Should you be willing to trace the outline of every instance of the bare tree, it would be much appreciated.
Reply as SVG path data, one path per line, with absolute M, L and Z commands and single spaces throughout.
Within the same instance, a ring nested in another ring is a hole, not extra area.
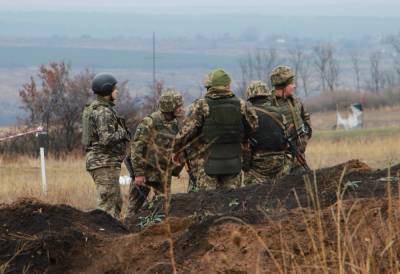
M 396 34 L 398 35 L 391 35 L 388 39 L 388 41 L 392 46 L 397 53 L 400 54 L 400 33 Z
M 238 83 L 238 92 L 241 97 L 244 97 L 245 93 L 245 91 L 251 80 L 254 79 L 254 69 L 252 57 L 249 53 L 247 56 L 240 59 L 239 60 L 239 65 L 241 73 L 241 77 L 239 82 Z
M 300 87 L 300 79 L 301 81 L 301 87 L 303 90 L 305 98 L 309 96 L 309 85 L 311 77 L 311 72 L 310 67 L 311 65 L 310 60 L 310 56 L 306 53 L 304 49 L 299 46 L 294 46 L 288 50 L 289 52 L 289 56 L 288 60 L 295 72 L 296 76 L 295 80 L 296 86 Z
M 381 79 L 382 79 L 381 86 L 382 89 L 392 89 L 392 90 L 397 87 L 399 83 L 397 77 L 397 72 L 395 71 L 389 70 L 385 70 L 382 72 Z
M 270 87 L 269 74 L 273 67 L 277 65 L 278 61 L 278 54 L 275 48 L 270 48 L 268 49 L 258 49 L 253 53 L 249 53 L 243 58 L 239 59 L 239 65 L 241 72 L 241 78 L 238 85 L 239 93 L 243 96 L 248 85 L 252 80 L 262 80 L 266 82 Z
M 305 97 L 309 97 L 309 93 L 311 80 L 311 61 L 310 63 L 311 58 L 306 56 L 303 61 L 300 65 L 298 69 L 298 77 L 301 79 L 303 92 Z
M 379 92 L 383 87 L 383 79 L 381 69 L 380 67 L 382 56 L 381 52 L 377 51 L 375 51 L 370 54 L 370 59 L 369 57 L 370 63 L 370 82 L 368 85 L 370 90 L 376 93 L 380 93 Z
M 388 37 L 388 41 L 395 51 L 395 64 L 397 73 L 400 78 L 400 31 L 398 34 Z
M 334 57 L 333 52 L 332 53 L 330 56 L 328 64 L 328 68 L 326 76 L 326 80 L 328 87 L 329 91 L 331 92 L 335 91 L 338 87 L 339 73 L 339 64 L 338 60 Z
M 297 46 L 290 48 L 289 49 L 289 61 L 296 75 L 299 75 L 300 68 L 303 64 L 305 56 L 304 55 L 304 50 L 301 48 Z M 296 76 L 295 81 L 296 86 L 298 86 L 298 76 L 297 78 Z
M 116 103 L 116 109 L 119 115 L 125 119 L 127 127 L 133 132 L 136 127 L 141 119 L 140 111 L 141 107 L 139 98 L 135 97 L 132 97 L 129 91 L 128 85 L 128 81 L 122 81 L 118 86 L 119 94 Z
M 323 92 L 328 90 L 332 92 L 336 89 L 338 84 L 339 68 L 339 64 L 337 60 L 334 55 L 334 49 L 332 45 L 328 44 L 324 45 L 319 45 L 313 48 L 315 55 L 314 65 L 320 77 Z
M 353 52 L 351 55 L 352 68 L 355 76 L 356 90 L 359 91 L 361 90 L 360 81 L 360 56 L 358 52 Z
M 317 45 L 319 46 L 315 46 L 313 50 L 315 54 L 314 65 L 319 75 L 321 83 L 322 91 L 326 91 L 326 77 L 327 65 L 329 57 L 327 53 L 326 47 L 322 45 Z
M 156 81 L 155 86 L 151 85 L 150 89 L 150 93 L 149 95 L 145 95 L 143 98 L 142 116 L 144 116 L 157 110 L 158 109 L 158 105 L 159 99 L 161 95 L 164 90 L 164 82 L 162 81 Z
M 52 63 L 48 65 L 43 65 L 40 67 L 38 77 L 42 84 L 38 87 L 33 77 L 31 77 L 30 82 L 23 85 L 19 93 L 22 101 L 22 108 L 29 114 L 25 122 L 29 126 L 35 126 L 42 124 L 49 133 L 50 141 L 53 151 L 60 153 L 70 151 L 79 146 L 80 141 L 79 136 L 80 119 L 82 111 L 87 101 L 91 94 L 91 81 L 94 75 L 86 70 L 70 78 L 70 66 L 63 62 L 59 63 Z

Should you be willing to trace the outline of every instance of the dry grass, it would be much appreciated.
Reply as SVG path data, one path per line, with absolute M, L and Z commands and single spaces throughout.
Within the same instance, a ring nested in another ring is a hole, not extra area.
M 400 134 L 400 106 L 373 110 L 365 110 L 365 125 L 366 129 L 349 132 L 331 131 L 329 130 L 335 122 L 335 112 L 317 113 L 312 115 L 312 122 L 314 130 L 314 135 L 307 149 L 306 157 L 311 167 L 315 169 L 332 165 L 356 158 L 360 159 L 375 168 L 385 167 L 391 162 L 400 162 L 400 148 L 398 141 Z M 94 185 L 89 175 L 85 170 L 84 158 L 72 157 L 62 161 L 53 159 L 47 160 L 47 171 L 49 192 L 47 198 L 41 194 L 39 160 L 25 157 L 14 159 L 7 159 L 0 155 L 0 178 L 1 183 L 0 194 L 0 202 L 8 203 L 21 196 L 38 197 L 50 203 L 66 203 L 84 209 L 93 208 L 95 203 L 94 198 Z M 187 175 L 183 174 L 180 179 L 173 180 L 172 192 L 185 192 L 187 185 Z M 122 187 L 125 198 L 127 194 L 127 187 Z M 123 169 L 122 174 L 127 174 L 127 170 Z
M 85 169 L 85 160 L 82 158 L 70 158 L 63 160 L 48 159 L 46 163 L 46 171 L 48 186 L 48 192 L 47 197 L 43 195 L 41 187 L 40 164 L 39 159 L 24 157 L 9 159 L 0 156 L 0 176 L 1 180 L 0 195 L 0 203 L 10 203 L 21 197 L 35 197 L 52 204 L 61 203 L 70 205 L 85 210 L 95 208 L 95 189 L 92 179 Z M 183 174 L 180 179 L 174 180 L 172 188 L 172 192 L 184 192 L 186 189 L 187 175 Z M 123 197 L 126 201 L 128 192 L 128 186 L 122 186 Z M 121 172 L 123 176 L 128 174 L 127 170 L 124 167 Z
M 83 158 L 70 157 L 64 160 L 56 160 L 51 158 L 47 161 L 48 195 L 44 196 L 41 190 L 40 165 L 38 159 L 23 157 L 11 159 L 0 156 L 0 176 L 1 180 L 0 195 L 0 203 L 9 203 L 21 197 L 36 197 L 48 203 L 65 203 L 84 210 L 95 208 L 95 197 L 93 181 L 85 169 L 85 162 Z M 398 143 L 400 136 L 400 127 L 386 127 L 388 128 L 366 129 L 349 132 L 341 131 L 315 131 L 314 136 L 308 146 L 306 156 L 310 166 L 314 169 L 330 166 L 353 159 L 359 159 L 365 162 L 373 168 L 385 168 L 391 163 L 398 163 L 400 159 L 400 147 Z M 188 177 L 184 171 L 181 177 L 173 180 L 172 193 L 186 192 Z M 128 194 L 128 187 L 123 185 L 122 190 L 125 202 Z M 128 175 L 127 171 L 123 168 L 122 175 Z
M 35 159 L 26 157 L 20 157 L 15 159 L 0 159 L 0 176 L 1 180 L 0 197 L 0 202 L 7 203 L 14 201 L 17 197 L 37 197 L 49 203 L 64 203 L 84 209 L 93 208 L 95 203 L 94 194 L 94 186 L 90 176 L 85 170 L 84 160 L 72 158 L 65 160 L 48 159 L 46 169 L 48 185 L 48 196 L 43 196 L 41 187 L 40 166 L 39 159 Z
M 364 112 L 364 126 L 367 128 L 374 128 L 392 126 L 396 126 L 400 125 L 400 106 L 393 107 L 388 107 L 376 109 L 366 109 Z M 312 113 L 311 120 L 313 127 L 318 130 L 330 130 L 336 123 L 336 112 L 329 111 L 331 112 L 324 112 Z M 341 114 L 346 116 L 346 112 L 342 110 Z
M 313 169 L 321 168 L 334 165 L 352 159 L 360 159 L 369 165 L 374 168 L 384 168 L 391 164 L 400 162 L 400 146 L 397 144 L 400 137 L 400 128 L 396 127 L 380 129 L 368 129 L 349 132 L 342 131 L 336 132 L 332 131 L 328 132 L 326 131 L 316 132 L 314 138 L 310 142 L 307 148 L 306 157 L 308 162 Z

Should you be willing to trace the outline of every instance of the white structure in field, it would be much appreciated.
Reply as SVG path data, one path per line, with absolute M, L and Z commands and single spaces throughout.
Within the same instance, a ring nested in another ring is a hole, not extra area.
M 129 185 L 131 181 L 132 180 L 130 176 L 128 176 L 124 175 L 126 176 L 121 176 L 119 177 L 119 181 L 120 185 Z
M 350 113 L 347 118 L 343 118 L 337 109 L 337 117 L 336 128 L 342 128 L 346 130 L 353 129 L 362 128 L 363 126 L 363 109 L 361 104 L 359 103 L 355 103 L 350 106 Z

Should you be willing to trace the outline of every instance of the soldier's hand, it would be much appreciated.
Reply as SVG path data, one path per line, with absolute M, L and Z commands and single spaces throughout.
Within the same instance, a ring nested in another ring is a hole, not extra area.
M 138 186 L 144 186 L 145 184 L 145 176 L 136 176 L 135 179 L 135 184 Z

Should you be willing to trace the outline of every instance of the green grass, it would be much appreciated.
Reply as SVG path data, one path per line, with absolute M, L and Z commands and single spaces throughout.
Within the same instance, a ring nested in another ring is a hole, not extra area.
M 338 141 L 347 140 L 356 141 L 373 138 L 386 137 L 400 135 L 400 126 L 392 126 L 394 127 L 374 128 L 370 128 L 350 130 L 341 130 L 331 131 L 333 130 L 316 131 L 313 135 L 312 139 L 316 141 Z

